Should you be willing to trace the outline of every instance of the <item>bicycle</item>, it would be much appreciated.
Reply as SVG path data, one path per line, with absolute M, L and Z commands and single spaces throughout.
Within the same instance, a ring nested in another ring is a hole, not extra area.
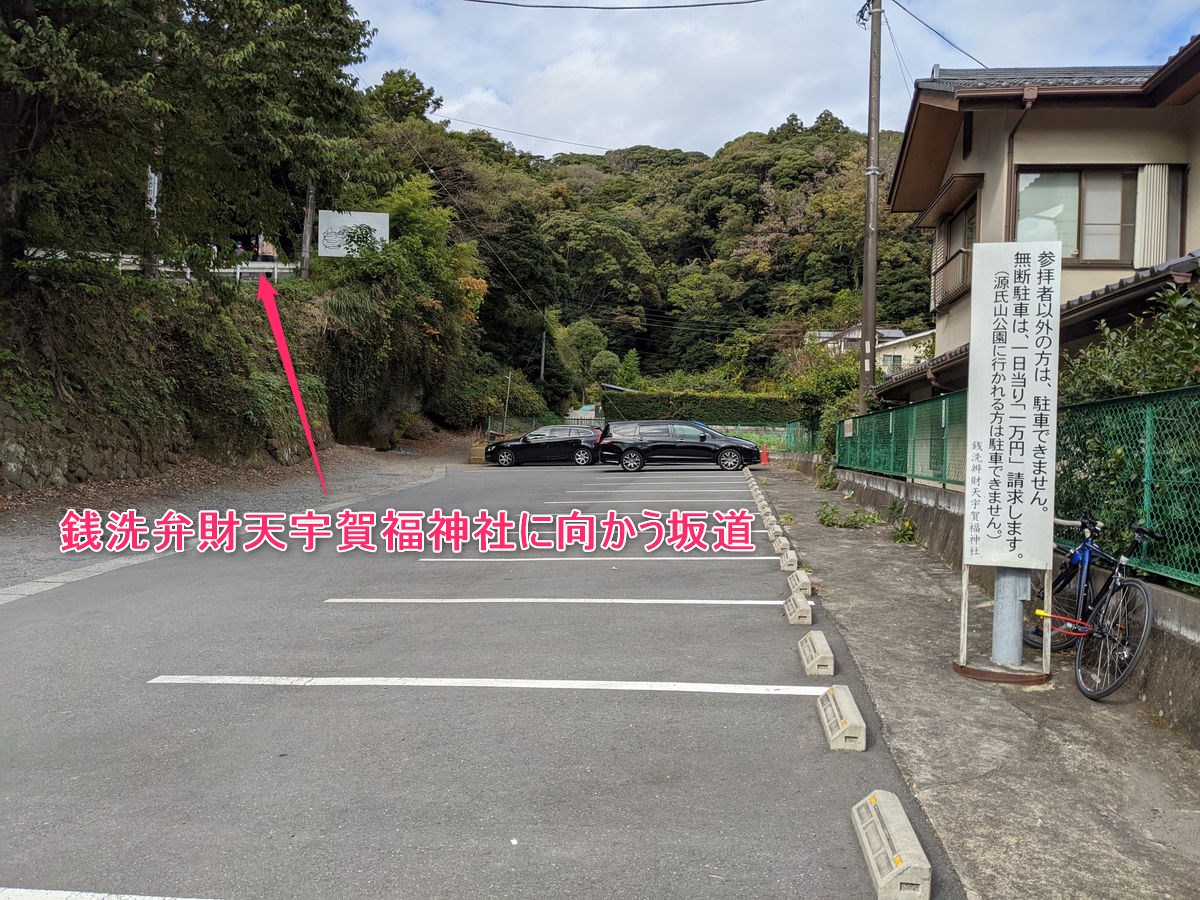
M 1052 595 L 1057 601 L 1061 593 L 1072 616 L 1037 608 L 1033 614 L 1041 620 L 1052 619 L 1051 649 L 1059 650 L 1076 645 L 1075 680 L 1078 688 L 1088 699 L 1099 700 L 1116 691 L 1129 677 L 1140 660 L 1148 642 L 1153 616 L 1152 598 L 1144 583 L 1125 574 L 1129 559 L 1137 555 L 1145 542 L 1163 538 L 1142 525 L 1135 526 L 1130 544 L 1123 555 L 1115 558 L 1098 547 L 1091 537 L 1103 530 L 1104 524 L 1084 514 L 1079 521 L 1054 520 L 1057 525 L 1082 528 L 1083 541 L 1069 553 L 1053 583 Z M 1093 588 L 1092 569 L 1093 557 L 1112 564 L 1112 570 L 1100 588 Z M 1032 646 L 1041 647 L 1043 627 L 1040 622 L 1024 631 L 1023 640 Z M 1039 600 L 1044 596 L 1040 576 L 1034 575 L 1033 599 Z M 1074 604 L 1068 601 L 1073 592 Z

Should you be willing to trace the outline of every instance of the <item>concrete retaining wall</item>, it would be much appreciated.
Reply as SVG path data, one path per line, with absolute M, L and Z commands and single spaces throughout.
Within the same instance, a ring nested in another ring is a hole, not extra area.
M 1200 598 L 1151 583 L 1155 612 L 1155 626 L 1146 654 L 1130 681 L 1150 714 L 1200 747 Z M 841 490 L 854 490 L 853 501 L 883 513 L 898 499 L 905 503 L 905 516 L 913 522 L 918 540 L 952 566 L 961 565 L 964 493 L 935 486 L 918 484 L 868 473 L 837 469 Z M 813 474 L 821 458 L 811 454 L 779 454 L 781 459 L 802 470 Z M 990 591 L 992 586 L 991 569 L 973 569 L 973 580 Z

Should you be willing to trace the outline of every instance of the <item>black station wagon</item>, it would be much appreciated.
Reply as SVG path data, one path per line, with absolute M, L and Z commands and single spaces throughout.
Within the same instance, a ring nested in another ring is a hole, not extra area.
M 571 461 L 578 465 L 588 465 L 596 461 L 595 449 L 598 438 L 597 431 L 589 427 L 561 425 L 539 428 L 519 438 L 491 443 L 485 448 L 485 460 L 506 467 L 530 462 Z
M 608 422 L 601 435 L 598 450 L 600 463 L 617 463 L 628 472 L 639 471 L 647 464 L 714 464 L 723 470 L 734 471 L 760 462 L 760 450 L 753 442 L 721 433 L 699 422 L 663 420 Z

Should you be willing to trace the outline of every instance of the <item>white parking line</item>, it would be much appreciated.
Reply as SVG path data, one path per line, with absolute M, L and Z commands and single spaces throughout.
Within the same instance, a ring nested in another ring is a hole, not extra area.
M 621 479 L 611 478 L 604 482 L 584 482 L 578 483 L 584 485 L 643 484 L 692 484 L 721 483 L 744 484 L 746 479 L 727 476 L 706 476 L 701 478 L 693 477 L 668 479 L 664 480 L 652 480 L 635 477 Z
M 0 900 L 188 900 L 188 898 L 171 898 L 158 896 L 102 893 L 75 891 L 11 888 L 0 887 Z
M 327 600 L 325 604 L 618 604 L 684 606 L 783 606 L 785 601 L 779 600 L 670 600 L 638 598 L 613 598 L 604 595 L 599 598 L 579 598 L 575 596 L 475 596 L 471 598 L 447 598 L 443 595 L 436 598 L 408 598 L 404 596 L 372 596 L 368 598 L 355 598 L 351 596 L 336 596 Z
M 531 562 L 578 562 L 582 561 L 597 562 L 664 561 L 719 561 L 734 562 L 758 560 L 769 560 L 778 563 L 779 555 L 749 556 L 730 553 L 699 555 L 678 553 L 656 556 L 652 555 L 644 556 L 568 556 L 534 557 L 509 556 L 501 553 L 494 553 L 486 557 L 420 557 L 417 561 L 424 562 L 457 563 L 474 563 L 487 562 L 494 563 Z
M 605 491 L 605 495 L 615 493 L 654 493 L 659 492 L 682 493 L 749 493 L 748 489 L 744 488 L 737 489 L 685 488 L 660 488 L 647 490 L 637 489 L 620 489 Z M 563 493 L 571 494 L 582 493 L 593 494 L 602 492 L 594 490 L 568 490 Z
M 819 696 L 828 690 L 828 686 L 729 684 L 709 683 L 581 680 L 455 678 L 379 677 L 315 677 L 293 676 L 163 675 L 150 680 L 148 684 L 275 686 L 296 687 L 427 687 L 504 688 L 667 692 L 803 696 Z

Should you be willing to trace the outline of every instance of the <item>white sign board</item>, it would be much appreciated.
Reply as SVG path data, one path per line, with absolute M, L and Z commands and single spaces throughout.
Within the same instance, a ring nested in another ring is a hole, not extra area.
M 963 564 L 1046 569 L 1052 566 L 1061 264 L 1060 241 L 975 244 L 972 255 L 971 326 Z
M 372 230 L 378 243 L 387 243 L 389 236 L 389 215 L 385 213 L 361 212 L 337 212 L 323 209 L 318 211 L 318 255 L 324 257 L 344 257 L 350 254 L 345 241 L 348 229 L 358 226 L 367 226 Z

